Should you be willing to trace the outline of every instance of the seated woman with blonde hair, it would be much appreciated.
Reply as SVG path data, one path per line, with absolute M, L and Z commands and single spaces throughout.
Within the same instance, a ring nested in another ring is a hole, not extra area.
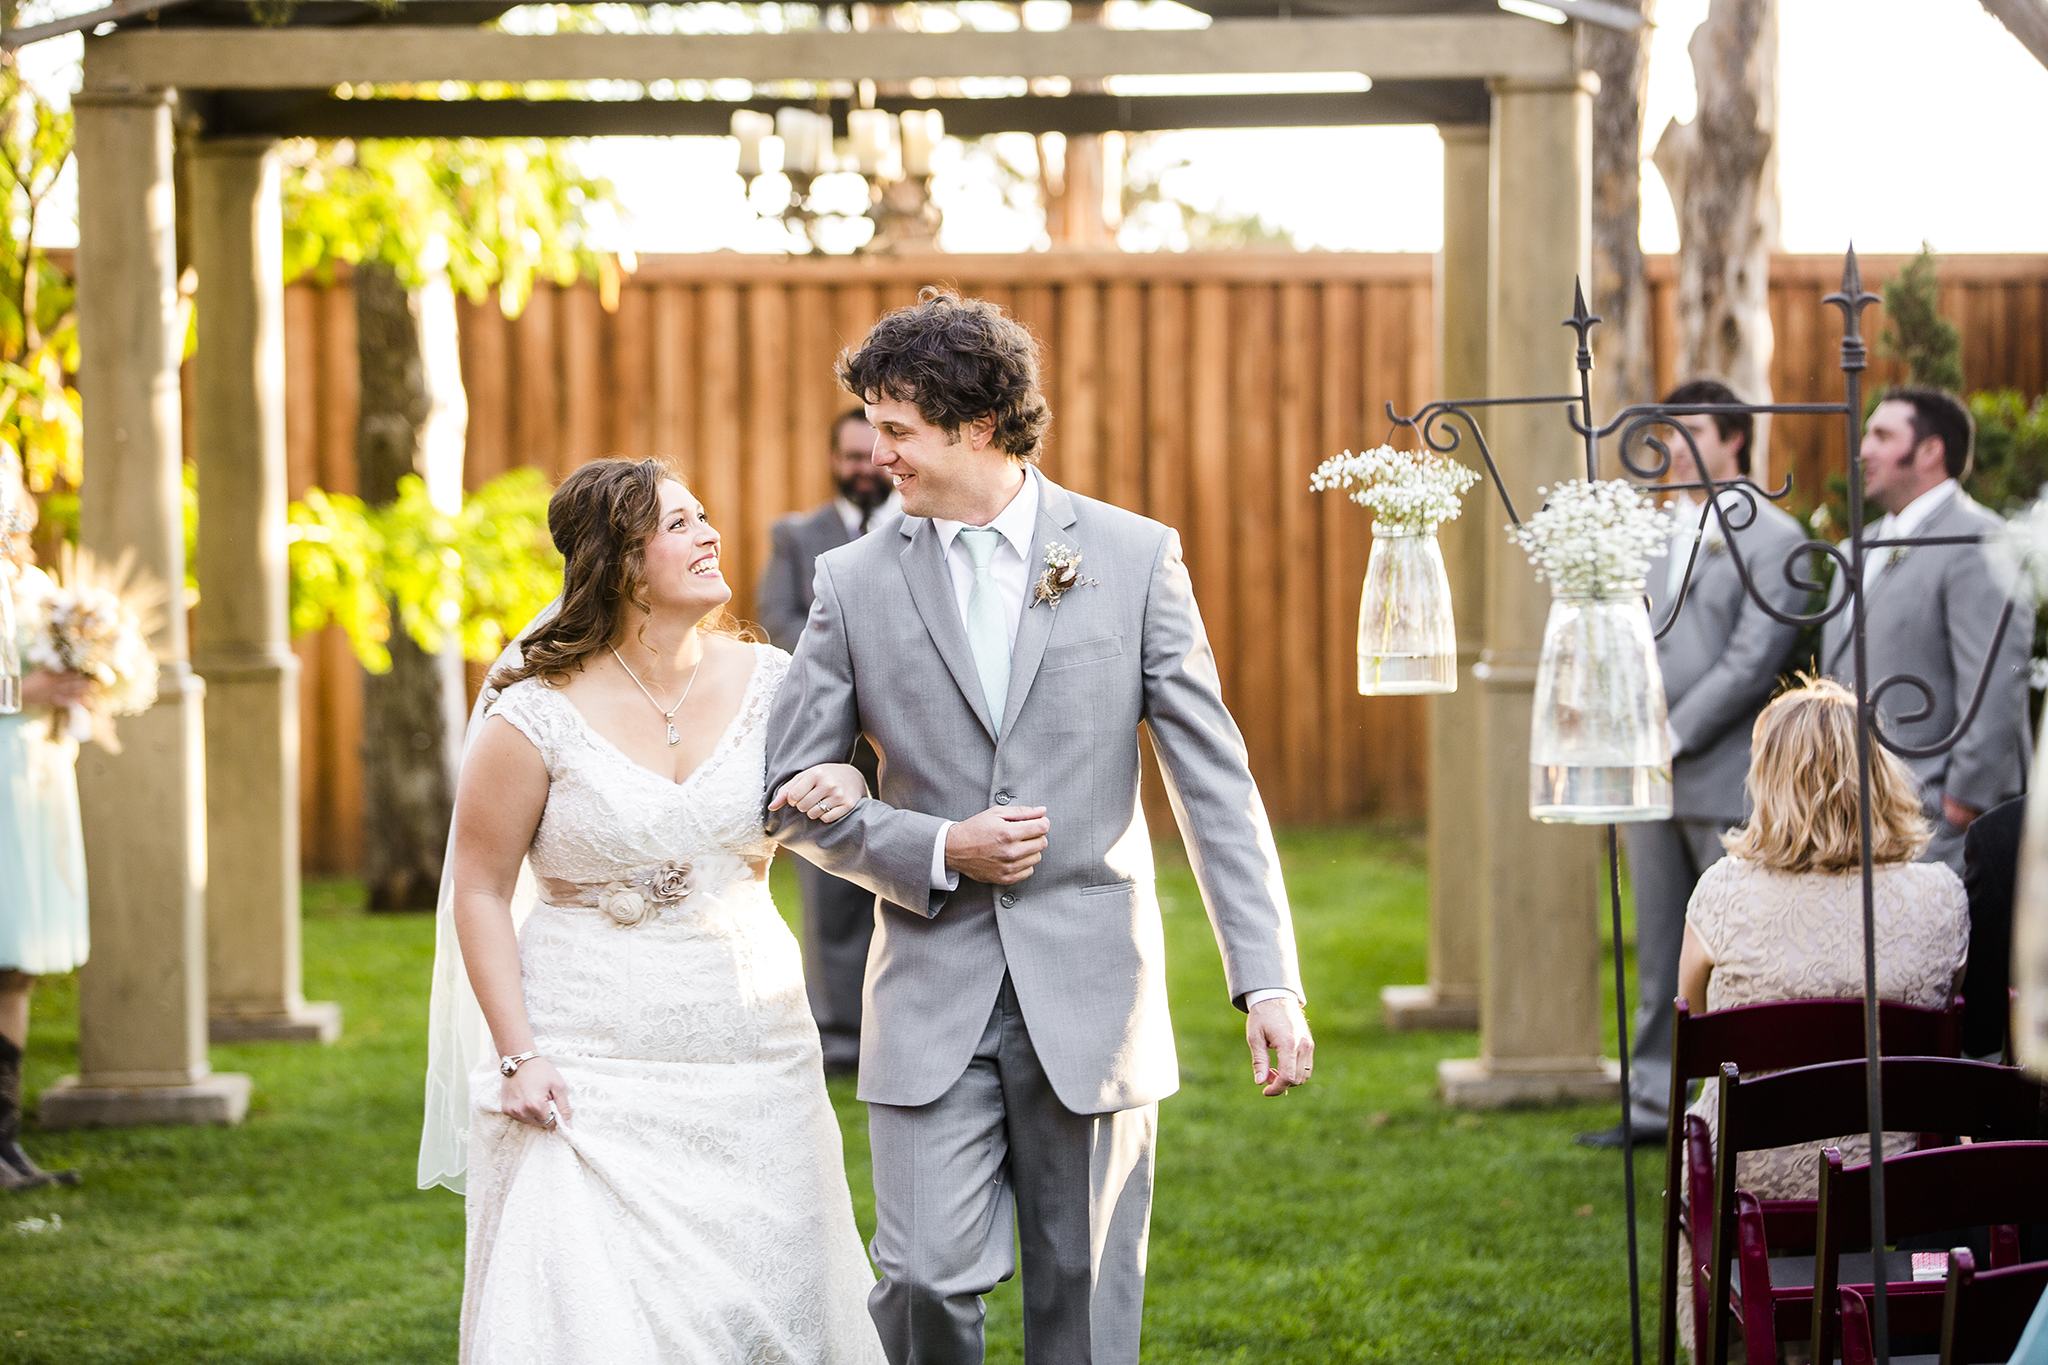
M 1754 725 L 1747 787 L 1755 809 L 1748 824 L 1723 836 L 1728 855 L 1703 872 L 1690 901 L 1679 967 L 1680 988 L 1693 1014 L 1773 1001 L 1863 997 L 1864 965 L 1856 702 L 1852 692 L 1824 678 L 1784 692 L 1766 707 Z M 1876 975 L 1879 999 L 1933 1009 L 1948 1008 L 1962 979 L 1968 948 L 1968 903 L 1959 877 L 1942 862 L 1918 862 L 1931 837 L 1913 774 L 1891 752 L 1872 744 L 1871 806 Z M 1849 1162 L 1868 1160 L 1868 1133 L 1800 1147 L 1742 1154 L 1738 1162 L 1737 1185 L 1763 1199 L 1811 1199 L 1817 1195 L 1817 1152 L 1838 1146 Z M 1692 1109 L 1717 1130 L 1718 1090 L 1710 1084 Z M 1679 1305 L 1689 1339 L 1690 1292 L 1681 1292 Z M 1887 1135 L 1887 1150 L 1911 1135 Z

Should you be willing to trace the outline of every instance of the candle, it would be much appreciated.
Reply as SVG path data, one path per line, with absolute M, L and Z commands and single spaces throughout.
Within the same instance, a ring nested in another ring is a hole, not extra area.
M 738 174 L 750 179 L 762 174 L 762 148 L 764 140 L 775 131 L 775 121 L 770 115 L 757 111 L 743 108 L 734 110 L 731 120 L 731 134 L 739 142 Z
M 908 177 L 920 179 L 931 176 L 933 151 L 943 136 L 943 116 L 938 110 L 912 110 L 901 114 L 902 150 L 904 169 Z
M 784 145 L 784 168 L 787 173 L 809 175 L 816 172 L 822 139 L 818 125 L 822 120 L 809 110 L 785 106 L 775 113 L 775 128 Z
M 858 170 L 864 175 L 873 175 L 878 172 L 887 156 L 891 118 L 887 112 L 873 109 L 852 109 L 847 114 L 852 147 Z

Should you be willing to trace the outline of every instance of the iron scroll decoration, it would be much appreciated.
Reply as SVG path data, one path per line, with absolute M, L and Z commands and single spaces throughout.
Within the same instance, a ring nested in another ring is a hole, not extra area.
M 1895 717 L 1902 726 L 1927 719 L 1934 713 L 1936 693 L 1925 678 L 1899 673 L 1869 685 L 1866 640 L 1865 567 L 1871 552 L 1921 546 L 1979 544 L 1981 536 L 1915 536 L 1866 539 L 1861 453 L 1862 372 L 1867 366 L 1867 347 L 1860 330 L 1862 310 L 1881 300 L 1864 289 L 1853 245 L 1846 254 L 1840 289 L 1822 300 L 1841 309 L 1843 400 L 1838 403 L 1632 405 L 1598 426 L 1592 412 L 1590 333 L 1603 320 L 1587 311 L 1582 288 L 1575 284 L 1574 312 L 1562 324 L 1576 333 L 1577 394 L 1433 401 L 1405 418 L 1386 403 L 1387 418 L 1414 431 L 1424 446 L 1446 456 L 1459 449 L 1468 433 L 1475 443 L 1492 486 L 1515 525 L 1519 518 L 1476 414 L 1488 408 L 1559 405 L 1584 444 L 1586 479 L 1598 479 L 1599 442 L 1619 432 L 1618 455 L 1626 476 L 1664 491 L 1697 490 L 1706 495 L 1699 528 L 1713 515 L 1748 598 L 1773 619 L 1788 626 L 1817 626 L 1848 612 L 1854 660 L 1860 809 L 1867 1113 L 1872 1153 L 1882 1153 L 1883 1103 L 1878 1041 L 1871 799 L 1872 741 L 1904 758 L 1931 757 L 1951 750 L 1974 721 L 1985 698 L 2015 609 L 2015 596 L 2008 596 L 1968 705 L 1951 732 L 1930 745 L 1911 745 L 1888 733 L 1877 703 L 1900 687 L 1919 694 L 1919 708 Z M 1834 589 L 1819 610 L 1783 612 L 1762 591 L 1735 532 L 1748 528 L 1758 513 L 1757 499 L 1782 500 L 1791 490 L 1790 476 L 1774 491 L 1743 477 L 1726 483 L 1713 480 L 1681 416 L 1714 414 L 1831 415 L 1843 419 L 1847 438 L 1849 535 L 1839 546 L 1816 538 L 1791 549 L 1777 567 L 1787 584 L 1812 596 L 1828 587 L 1810 571 L 1816 555 L 1834 564 Z M 1633 1144 L 1626 1092 L 1621 1106 L 1633 1361 L 1643 1362 Z M 1628 1076 L 1630 1028 L 1622 956 L 1617 947 L 1615 962 L 1618 1062 L 1623 1078 Z M 1888 1305 L 1884 1277 L 1877 1276 L 1872 1301 L 1872 1329 L 1879 1365 L 1889 1365 Z M 1616 825 L 1607 825 L 1610 911 L 1615 944 L 1622 942 Z M 1668 615 L 1655 629 L 1656 639 L 1667 634 L 1686 605 L 1701 540 L 1696 537 Z M 1688 482 L 1662 483 L 1678 456 L 1659 429 L 1678 433 L 1696 477 Z M 1871 1164 L 1871 1227 L 1886 1227 L 1884 1164 Z M 1667 1304 L 1660 1325 L 1658 1365 L 1675 1363 L 1676 1323 Z

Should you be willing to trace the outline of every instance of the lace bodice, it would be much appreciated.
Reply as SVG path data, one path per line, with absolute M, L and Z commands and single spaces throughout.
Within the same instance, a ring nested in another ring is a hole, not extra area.
M 1861 998 L 1864 980 L 1860 877 L 1855 874 L 1785 874 L 1730 855 L 1704 872 L 1689 903 L 1687 921 L 1715 960 L 1706 995 L 1708 1010 L 1787 999 Z M 1968 947 L 1968 904 L 1958 877 L 1942 863 L 1880 865 L 1874 877 L 1877 982 L 1880 999 L 1937 1009 L 1947 1007 L 1961 978 Z
M 790 656 L 771 645 L 754 644 L 755 664 L 734 717 L 706 759 L 681 784 L 641 766 L 595 731 L 565 696 L 535 677 L 508 686 L 486 714 L 505 718 L 539 749 L 550 777 L 549 795 L 528 859 L 537 877 L 581 884 L 608 882 L 626 870 L 671 860 L 688 863 L 717 852 L 754 860 L 771 856 L 776 846 L 764 834 L 762 822 L 766 720 Z

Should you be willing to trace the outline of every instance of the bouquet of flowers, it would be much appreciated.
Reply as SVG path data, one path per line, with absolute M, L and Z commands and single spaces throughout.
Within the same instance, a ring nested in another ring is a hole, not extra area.
M 1374 511 L 1378 525 L 1389 533 L 1426 534 L 1460 514 L 1462 495 L 1478 477 L 1466 466 L 1432 452 L 1400 450 L 1384 445 L 1357 454 L 1347 451 L 1322 463 L 1311 476 L 1312 490 L 1349 489 L 1351 500 Z
M 132 555 L 126 554 L 108 571 L 87 553 L 66 545 L 56 578 L 30 567 L 17 575 L 17 618 L 25 664 L 45 671 L 78 673 L 89 681 L 85 699 L 53 718 L 53 732 L 79 740 L 94 739 L 111 752 L 120 752 L 113 719 L 146 711 L 158 695 L 158 664 L 147 638 L 160 623 L 167 595 L 162 586 L 132 571 Z
M 1510 538 L 1527 554 L 1539 577 L 1549 582 L 1554 593 L 1566 597 L 1600 597 L 1637 589 L 1646 577 L 1651 557 L 1667 548 L 1675 524 L 1671 513 L 1657 509 L 1652 500 L 1624 480 L 1590 481 L 1577 478 L 1540 491 L 1549 495 L 1542 509 L 1518 527 L 1508 527 Z

